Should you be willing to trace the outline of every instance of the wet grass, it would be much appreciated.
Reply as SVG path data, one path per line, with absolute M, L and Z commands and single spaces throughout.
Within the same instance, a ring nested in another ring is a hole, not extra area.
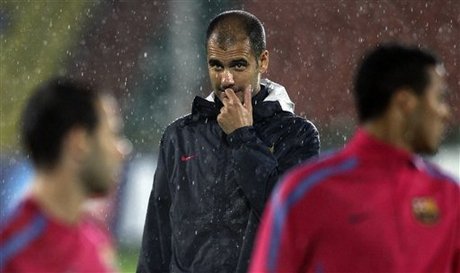
M 138 258 L 139 250 L 137 249 L 120 249 L 118 253 L 118 267 L 121 273 L 126 273 L 135 272 L 136 270 Z

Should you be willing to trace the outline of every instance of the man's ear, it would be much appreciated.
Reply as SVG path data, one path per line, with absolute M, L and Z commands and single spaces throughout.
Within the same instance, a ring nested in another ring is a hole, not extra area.
M 84 160 L 85 156 L 90 150 L 90 137 L 87 130 L 81 127 L 75 127 L 68 132 L 64 140 L 63 145 L 63 149 L 62 151 L 63 155 L 67 155 L 69 159 L 77 160 L 78 162 Z
M 398 90 L 397 90 L 394 95 L 392 99 L 391 103 L 396 107 L 403 113 L 412 113 L 417 106 L 419 101 L 419 96 L 417 96 L 413 90 L 409 88 L 402 88 Z
M 269 60 L 269 52 L 266 50 L 264 50 L 259 57 L 259 71 L 261 74 L 264 73 L 268 70 Z

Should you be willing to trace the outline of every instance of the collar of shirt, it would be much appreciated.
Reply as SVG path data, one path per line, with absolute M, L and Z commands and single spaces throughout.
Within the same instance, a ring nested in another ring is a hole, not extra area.
M 364 155 L 366 158 L 378 160 L 382 161 L 382 166 L 390 164 L 397 164 L 401 166 L 407 164 L 418 169 L 423 168 L 423 160 L 418 156 L 407 151 L 385 142 L 373 136 L 364 129 L 359 127 L 352 139 L 347 146 L 348 150 L 356 151 L 360 154 Z

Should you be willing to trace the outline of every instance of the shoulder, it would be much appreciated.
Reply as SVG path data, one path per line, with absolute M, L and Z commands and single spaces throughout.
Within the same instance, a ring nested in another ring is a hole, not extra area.
M 34 223 L 40 219 L 45 218 L 39 208 L 29 199 L 23 200 L 9 212 L 4 215 L 2 215 L 0 227 L 0 231 L 2 235 L 2 239 L 5 234 L 12 229 L 16 231 L 29 225 Z
M 193 122 L 192 116 L 193 115 L 189 114 L 178 118 L 170 123 L 165 129 L 163 133 L 163 138 L 165 138 L 173 136 L 179 131 L 188 126 L 191 126 L 192 120 Z
M 279 196 L 280 200 L 290 200 L 289 203 L 295 203 L 304 197 L 309 194 L 309 192 L 318 187 L 323 186 L 336 177 L 353 171 L 358 165 L 358 158 L 353 155 L 343 153 L 343 151 L 339 151 L 326 154 L 322 154 L 319 158 L 308 160 L 298 167 L 294 168 L 285 175 L 278 184 L 276 191 Z
M 296 148 L 294 147 L 301 148 L 304 152 L 306 148 L 311 151 L 317 150 L 316 155 L 318 155 L 320 147 L 320 135 L 318 130 L 312 122 L 302 117 L 293 115 L 292 113 L 282 112 L 278 117 L 271 120 L 267 120 L 266 125 L 268 127 L 267 134 L 273 137 L 273 136 L 277 138 L 276 143 L 284 145 L 287 149 Z M 291 156 L 288 153 L 287 156 Z M 311 157 L 309 156 L 305 158 Z
M 271 122 L 273 126 L 283 126 L 280 128 L 290 131 L 296 131 L 300 133 L 318 134 L 318 130 L 313 122 L 303 117 L 296 115 L 292 113 L 283 111 L 284 112 L 279 112 L 274 116 L 272 118 Z
M 303 127 L 310 128 L 316 130 L 318 130 L 317 129 L 314 123 L 310 120 L 304 117 L 289 112 L 283 111 L 282 112 L 278 112 L 276 116 L 281 119 L 281 122 L 286 123 L 288 123 L 299 127 Z
M 320 134 L 319 133 L 317 128 L 314 124 L 314 123 L 309 120 L 299 116 L 294 116 L 291 121 L 294 125 L 298 123 L 302 130 L 308 133 Z
M 339 151 L 333 151 L 321 154 L 319 157 L 305 162 L 301 165 L 299 167 L 295 168 L 284 177 L 284 180 L 289 181 L 293 181 L 292 184 L 301 183 L 304 181 L 312 183 L 316 183 L 321 182 L 336 174 L 354 169 L 357 165 L 358 160 L 355 155 L 345 153 L 341 150 Z
M 166 128 L 165 132 L 168 131 L 174 130 L 178 128 L 184 127 L 189 124 L 192 120 L 192 116 L 191 114 L 187 114 L 176 119 L 169 124 Z
M 206 124 L 208 121 L 201 119 L 196 119 L 194 115 L 189 114 L 189 115 L 184 116 L 177 119 L 168 125 L 165 129 L 163 133 L 160 141 L 160 145 L 163 149 L 167 147 L 175 149 L 176 145 L 197 137 L 200 138 L 198 135 L 208 132 L 210 130 Z
M 27 200 L 20 203 L 11 213 L 7 218 L 2 218 L 0 229 L 0 248 L 1 250 L 2 262 L 7 262 L 17 254 L 38 238 L 45 232 L 48 221 L 42 212 L 28 200 Z

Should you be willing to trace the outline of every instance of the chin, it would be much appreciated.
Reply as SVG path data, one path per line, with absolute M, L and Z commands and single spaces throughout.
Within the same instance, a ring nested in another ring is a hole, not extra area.
M 101 188 L 97 189 L 93 189 L 93 190 L 90 195 L 90 197 L 95 198 L 105 197 L 110 194 L 110 189 L 106 188 Z
M 95 197 L 104 197 L 108 195 L 116 188 L 114 180 L 109 180 L 111 181 L 105 181 L 104 183 L 94 184 L 89 190 L 90 196 Z
M 416 150 L 416 153 L 420 154 L 427 155 L 431 156 L 436 154 L 437 153 L 439 149 L 439 145 L 435 145 L 431 146 L 427 146 L 421 147 Z

